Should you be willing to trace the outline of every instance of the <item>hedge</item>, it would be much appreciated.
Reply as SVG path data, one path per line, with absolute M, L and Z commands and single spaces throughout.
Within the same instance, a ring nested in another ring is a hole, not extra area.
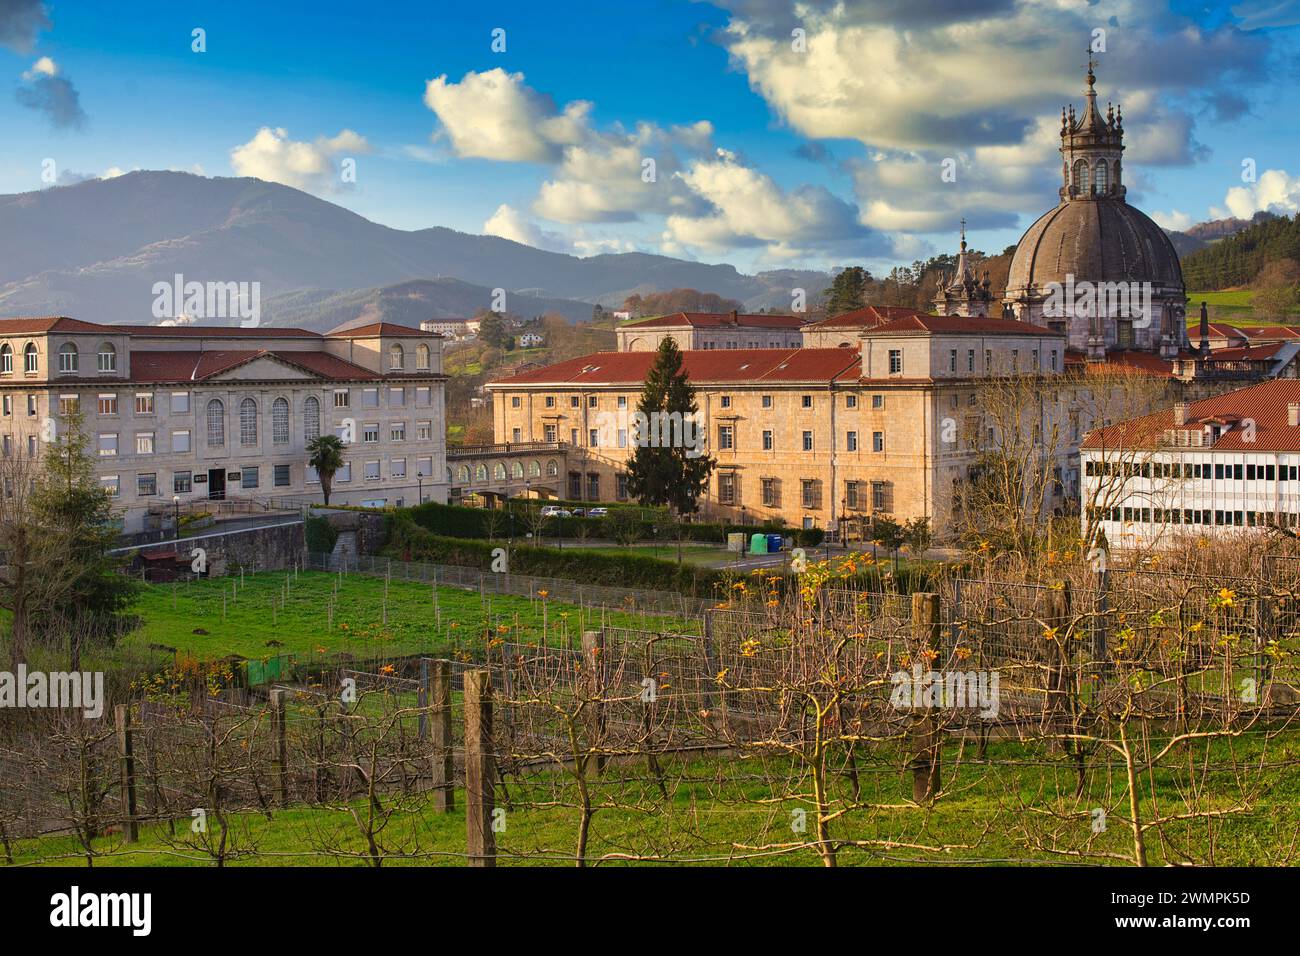
M 307 550 L 312 553 L 320 553 L 327 554 L 332 552 L 338 537 L 337 532 L 325 517 L 311 516 L 306 519 L 304 531 Z

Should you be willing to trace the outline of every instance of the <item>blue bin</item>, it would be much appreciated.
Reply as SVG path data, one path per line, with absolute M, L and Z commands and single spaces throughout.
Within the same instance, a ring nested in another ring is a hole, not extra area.
M 769 534 L 767 537 L 767 549 L 769 553 L 774 553 L 782 550 L 783 540 L 781 534 Z

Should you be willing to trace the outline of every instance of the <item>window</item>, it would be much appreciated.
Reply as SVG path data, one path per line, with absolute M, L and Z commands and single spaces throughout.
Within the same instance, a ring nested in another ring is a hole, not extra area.
M 406 458 L 393 458 L 390 464 L 390 478 L 406 478 Z
M 400 344 L 393 343 L 390 347 L 389 353 L 390 355 L 390 370 L 402 370 L 404 363 L 404 352 Z
M 873 481 L 871 484 L 872 506 L 872 510 L 877 512 L 890 510 L 890 504 L 889 483 L 882 481 Z
M 810 430 L 806 430 L 802 432 L 802 447 L 804 451 L 810 452 L 814 450 L 814 441 L 813 432 Z
M 291 466 L 288 464 L 278 464 L 274 466 L 273 482 L 275 487 L 287 487 L 291 485 Z
M 859 493 L 859 481 L 845 481 L 845 498 L 846 508 L 851 509 L 856 509 L 860 508 Z
M 378 460 L 371 460 L 364 463 L 364 480 L 369 481 L 378 481 L 381 477 L 381 462 Z
M 873 410 L 882 410 L 885 406 L 885 396 L 881 395 L 872 395 L 872 406 Z
M 221 447 L 225 445 L 225 428 L 224 405 L 219 399 L 211 399 L 207 406 L 207 447 Z
M 820 481 L 813 479 L 803 479 L 801 482 L 801 495 L 802 507 L 810 509 L 820 507 Z
M 872 435 L 872 448 L 873 452 L 883 452 L 885 448 L 885 437 L 883 431 L 874 431 Z
M 580 396 L 576 395 L 570 396 L 570 407 L 575 408 L 580 408 Z
M 553 424 L 546 424 L 544 427 L 544 440 L 548 442 L 555 442 L 558 440 L 557 435 L 557 426 Z
M 848 431 L 846 437 L 846 450 L 850 452 L 856 452 L 858 449 L 858 437 L 856 431 Z
M 779 507 L 779 479 L 768 477 L 760 479 L 762 503 L 765 507 Z
M 27 395 L 27 413 L 29 417 L 33 417 L 37 415 L 37 396 L 33 395 Z
M 720 397 L 720 408 L 727 409 L 731 408 L 731 396 L 724 395 Z
M 598 396 L 592 395 L 588 397 L 588 408 L 598 408 Z
M 510 398 L 512 408 L 517 409 L 521 408 L 522 403 L 521 396 L 515 395 Z
M 590 429 L 589 428 L 588 441 L 588 446 L 594 448 L 599 446 L 599 429 L 594 428 Z
M 432 389 L 428 386 L 417 386 L 416 391 L 416 405 L 420 407 L 430 407 L 432 404 Z
M 761 408 L 768 409 L 772 408 L 772 395 L 763 395 L 761 398 Z
M 351 482 L 351 463 L 346 461 L 336 473 L 335 478 L 336 482 Z
M 628 434 L 626 429 L 617 429 L 617 448 L 626 448 L 628 445 Z
M 116 475 L 100 476 L 101 486 L 109 497 L 115 499 L 120 497 L 120 478 Z
M 530 477 L 540 477 L 541 473 L 541 465 L 539 461 L 535 460 L 530 462 L 529 469 L 529 473 Z
M 379 408 L 379 388 L 364 388 L 362 391 L 362 408 Z
M 308 397 L 304 403 L 304 440 L 308 443 L 320 436 L 320 402 L 314 397 Z
M 621 409 L 625 409 L 627 406 L 627 396 L 617 396 L 617 408 Z
M 517 461 L 512 462 L 510 469 L 511 478 L 517 479 L 524 477 L 524 469 L 522 463 L 516 460 Z
M 244 446 L 256 445 L 258 440 L 257 404 L 252 398 L 246 398 L 241 401 L 240 408 L 240 443 Z
M 76 395 L 61 395 L 59 399 L 59 405 L 58 407 L 60 416 L 68 416 L 76 413 L 79 408 L 79 397 Z
M 390 424 L 390 441 L 395 442 L 403 442 L 406 438 L 406 425 L 403 421 Z
M 812 395 L 803 395 L 801 398 L 801 407 L 807 409 L 812 408 Z
M 720 450 L 729 450 L 734 448 L 734 428 L 730 425 L 721 425 L 718 429 L 718 445 Z
M 429 370 L 431 353 L 429 346 L 422 343 L 416 347 L 416 366 L 417 370 Z
M 100 345 L 97 356 L 97 369 L 99 373 L 112 373 L 116 372 L 116 349 L 111 343 L 105 342 Z
M 570 444 L 575 446 L 579 445 L 579 428 L 570 428 Z
M 172 453 L 187 452 L 191 451 L 191 436 L 189 430 L 172 431 L 171 447 Z
M 153 496 L 157 494 L 157 486 L 156 473 L 137 474 L 137 495 L 141 497 Z
M 762 450 L 769 451 L 773 450 L 774 444 L 774 434 L 772 430 L 763 430 L 762 435 Z
M 975 372 L 975 349 L 969 349 L 967 353 L 967 372 Z
M 628 478 L 626 474 L 621 473 L 616 475 L 616 497 L 620 500 L 626 500 L 628 496 Z
M 587 478 L 587 498 L 591 500 L 599 500 L 600 494 L 600 476 L 596 473 L 588 473 Z
M 188 471 L 173 472 L 173 494 L 189 494 L 192 490 L 192 473 Z
M 97 407 L 99 415 L 118 415 L 118 402 L 116 394 L 102 394 L 98 396 Z
M 272 438 L 273 444 L 288 444 L 290 439 L 289 414 L 290 410 L 288 401 L 283 398 L 276 398 L 272 406 Z
M 135 450 L 137 455 L 149 455 L 154 453 L 154 432 L 137 432 L 135 438 Z
M 431 421 L 421 421 L 417 423 L 417 440 L 424 441 L 432 440 L 433 434 Z
M 248 466 L 246 465 L 241 468 L 241 487 L 244 489 L 255 489 L 259 487 L 260 475 L 259 477 L 260 466 Z
M 417 477 L 428 478 L 432 476 L 432 458 L 425 457 L 417 459 Z M 448 469 L 448 480 L 450 483 L 450 469 Z
M 846 395 L 846 408 L 850 409 L 854 409 L 858 407 L 858 397 L 855 395 Z
M 378 443 L 380 439 L 379 423 L 364 423 L 362 429 L 362 436 L 363 443 Z
M 405 404 L 405 387 L 397 386 L 395 387 L 390 387 L 389 403 L 390 407 L 403 407 Z
M 13 372 L 13 351 L 11 345 L 5 344 L 0 347 L 0 373 L 8 374 Z
M 348 408 L 350 405 L 350 392 L 346 389 L 338 389 L 333 392 L 334 400 L 333 404 L 335 408 Z
M 34 343 L 30 343 L 25 347 L 24 354 L 24 369 L 26 373 L 36 373 L 38 370 L 38 353 L 37 348 Z
M 0 449 L 2 449 L 3 457 L 8 458 L 13 455 L 13 435 L 4 435 L 0 443 Z
M 986 349 L 984 355 L 984 366 L 986 372 L 991 372 L 993 364 L 992 359 L 992 349 Z
M 150 415 L 154 413 L 154 397 L 153 393 L 137 393 L 135 396 L 135 413 L 138 415 Z
M 949 371 L 955 373 L 957 370 L 957 359 L 958 351 L 955 349 L 951 349 L 949 355 Z
M 78 370 L 78 360 L 79 356 L 76 346 L 70 343 L 66 343 L 59 348 L 58 364 L 59 372 L 65 374 L 75 374 Z
M 552 460 L 548 460 L 547 465 L 547 477 L 558 477 L 559 471 L 559 461 L 554 459 Z
M 718 474 L 718 499 L 720 504 L 729 505 L 734 505 L 736 502 L 736 477 L 734 473 L 727 472 Z
M 549 395 L 545 396 L 544 403 L 546 408 L 555 408 L 555 396 Z
M 12 415 L 12 396 L 8 394 L 4 394 L 0 399 L 3 409 L 3 415 L 8 416 Z
M 1058 354 L 1056 349 L 1052 349 L 1050 352 L 1050 367 L 1052 371 L 1057 371 L 1057 360 Z
M 190 394 L 187 392 L 172 392 L 170 397 L 171 401 L 171 412 L 174 414 L 188 414 L 190 410 Z
M 900 374 L 903 369 L 903 358 L 901 349 L 892 349 L 888 351 L 888 366 L 889 374 Z

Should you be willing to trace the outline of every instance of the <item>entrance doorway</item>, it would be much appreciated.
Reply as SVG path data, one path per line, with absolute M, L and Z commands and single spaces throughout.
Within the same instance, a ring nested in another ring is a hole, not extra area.
M 226 477 L 226 471 L 223 469 L 210 469 L 208 472 L 208 496 L 209 500 L 224 500 L 225 495 Z

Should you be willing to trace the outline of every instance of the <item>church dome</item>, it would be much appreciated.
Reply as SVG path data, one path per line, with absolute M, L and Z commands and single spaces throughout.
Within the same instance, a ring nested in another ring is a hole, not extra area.
M 1068 274 L 1077 282 L 1150 282 L 1155 292 L 1174 289 L 1181 293 L 1184 287 L 1179 259 L 1171 240 L 1154 221 L 1126 202 L 1109 199 L 1078 199 L 1065 201 L 1035 221 L 1019 241 L 1010 266 L 1007 284 L 1008 297 L 1032 289 L 1041 295 L 1048 283 L 1066 283 Z

